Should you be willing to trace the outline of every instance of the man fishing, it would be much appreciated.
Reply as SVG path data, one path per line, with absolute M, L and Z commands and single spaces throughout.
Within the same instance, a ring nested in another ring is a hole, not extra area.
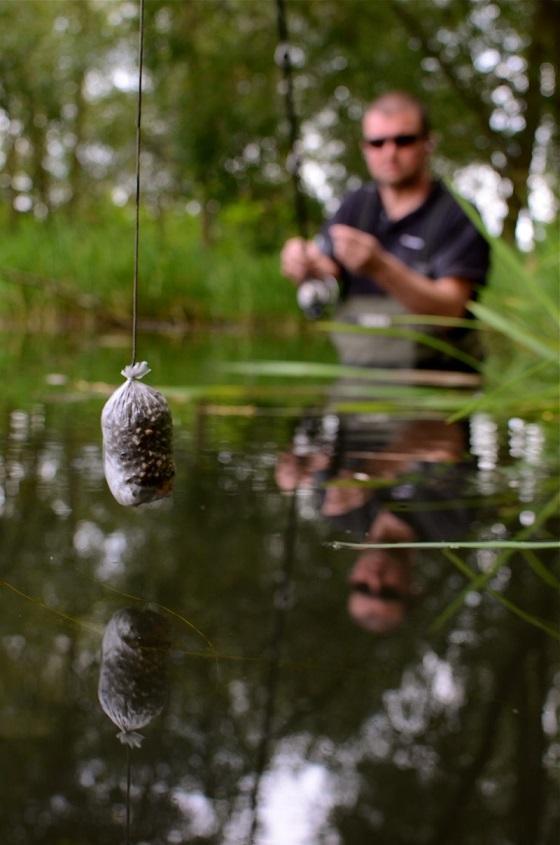
M 486 280 L 490 247 L 446 188 L 430 174 L 430 159 L 434 144 L 424 104 L 406 92 L 394 91 L 380 96 L 366 108 L 362 122 L 362 151 L 372 181 L 346 196 L 319 236 L 310 242 L 298 237 L 288 239 L 281 252 L 282 273 L 299 285 L 311 278 L 323 280 L 336 278 L 341 292 L 336 318 L 342 321 L 383 329 L 376 335 L 336 334 L 334 340 L 344 363 L 459 369 L 470 369 L 469 354 L 459 352 L 459 359 L 450 358 L 443 352 L 415 342 L 404 315 L 430 315 L 447 318 L 467 317 L 466 306 Z M 416 331 L 430 331 L 457 350 L 463 349 L 470 330 L 458 327 L 444 332 L 418 324 Z

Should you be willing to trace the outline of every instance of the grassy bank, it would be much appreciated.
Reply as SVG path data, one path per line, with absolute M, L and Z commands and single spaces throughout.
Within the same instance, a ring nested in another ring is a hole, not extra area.
M 111 209 L 76 219 L 54 215 L 46 223 L 24 216 L 11 229 L 4 225 L 4 236 L 0 241 L 0 319 L 4 325 L 16 323 L 44 327 L 95 321 L 125 324 L 130 320 L 134 225 L 129 210 Z M 199 221 L 185 214 L 170 214 L 158 221 L 144 213 L 141 223 L 139 314 L 144 321 L 182 323 L 195 321 L 270 320 L 296 314 L 293 292 L 278 272 L 278 255 L 252 251 L 234 229 L 209 247 L 201 243 Z

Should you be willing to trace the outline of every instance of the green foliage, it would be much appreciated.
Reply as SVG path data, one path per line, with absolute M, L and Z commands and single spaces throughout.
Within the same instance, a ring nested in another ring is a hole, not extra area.
M 369 3 L 359 0 L 295 0 L 286 4 L 293 51 L 297 116 L 315 142 L 304 151 L 306 160 L 321 167 L 335 196 L 364 168 L 357 143 L 362 106 L 387 88 L 408 88 L 428 101 L 438 133 L 438 159 L 444 172 L 471 163 L 491 165 L 511 190 L 509 225 L 527 203 L 527 182 L 534 150 L 541 166 L 554 158 L 554 130 L 558 117 L 554 104 L 554 39 L 558 4 L 541 0 L 505 0 L 434 3 L 430 0 L 391 0 Z M 178 199 L 194 199 L 202 205 L 205 238 L 210 238 L 219 208 L 247 200 L 279 208 L 292 200 L 286 165 L 288 134 L 274 53 L 277 43 L 274 3 L 251 0 L 147 0 L 143 110 L 144 196 L 153 207 L 166 208 Z M 18 203 L 43 215 L 60 205 L 89 206 L 115 187 L 129 196 L 133 190 L 138 19 L 137 4 L 121 0 L 0 0 L 0 147 L 5 171 L 0 190 L 9 209 Z M 549 185 L 556 188 L 554 168 L 550 167 Z
M 522 256 L 502 238 L 493 237 L 486 231 L 477 214 L 464 202 L 464 208 L 491 243 L 493 260 L 490 283 L 484 291 L 480 302 L 471 304 L 471 310 L 483 326 L 490 330 L 485 333 L 487 351 L 484 372 L 487 393 L 475 403 L 497 413 L 508 413 L 518 400 L 537 408 L 547 405 L 554 414 L 558 409 L 560 374 L 560 295 L 557 265 L 557 233 L 552 227 L 531 255 Z M 465 407 L 465 413 L 474 409 L 474 403 Z
M 491 238 L 494 260 L 491 282 L 483 297 L 481 306 L 473 306 L 474 313 L 486 320 L 511 342 L 520 347 L 528 365 L 540 359 L 558 365 L 558 343 L 560 328 L 560 304 L 558 284 L 557 246 L 557 233 L 551 228 L 544 239 L 530 256 L 523 257 L 500 238 Z M 501 370 L 511 359 L 510 350 L 506 347 L 503 356 L 498 344 L 495 362 Z
M 133 243 L 134 223 L 130 209 L 98 208 L 95 213 L 73 220 L 61 214 L 43 222 L 23 217 L 10 236 L 0 241 L 0 316 L 37 322 L 85 310 L 100 316 L 106 321 L 124 323 L 129 321 L 133 271 Z M 185 323 L 194 320 L 252 320 L 296 316 L 293 291 L 279 273 L 277 255 L 273 253 L 252 254 L 233 228 L 233 236 L 224 235 L 211 249 L 200 242 L 198 220 L 185 214 L 169 213 L 156 220 L 147 210 L 141 218 L 140 279 L 140 317 L 150 321 Z

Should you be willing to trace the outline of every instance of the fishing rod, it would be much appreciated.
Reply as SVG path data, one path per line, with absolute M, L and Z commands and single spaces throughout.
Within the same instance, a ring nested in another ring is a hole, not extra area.
M 287 168 L 291 176 L 294 212 L 298 233 L 303 242 L 305 250 L 309 235 L 309 219 L 301 175 L 302 163 L 300 126 L 295 105 L 293 71 L 291 52 L 290 36 L 288 27 L 285 0 L 275 0 L 278 44 L 275 54 L 276 63 L 281 68 L 285 113 L 288 126 L 288 147 Z M 335 304 L 339 296 L 338 282 L 332 275 L 324 278 L 307 278 L 298 285 L 296 297 L 299 307 L 309 319 L 316 319 L 322 316 L 329 307 Z

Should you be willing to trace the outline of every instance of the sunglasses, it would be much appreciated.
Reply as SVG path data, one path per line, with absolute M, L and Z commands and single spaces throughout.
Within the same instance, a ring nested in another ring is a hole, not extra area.
M 377 598 L 382 601 L 391 602 L 402 602 L 406 601 L 406 596 L 400 591 L 390 586 L 383 586 L 378 590 L 372 590 L 369 585 L 363 582 L 355 582 L 350 585 L 351 592 L 367 596 L 371 598 Z
M 424 136 L 421 134 L 398 134 L 400 135 L 375 138 L 367 138 L 363 139 L 363 144 L 380 150 L 387 142 L 392 142 L 399 148 L 410 146 L 414 144 Z

